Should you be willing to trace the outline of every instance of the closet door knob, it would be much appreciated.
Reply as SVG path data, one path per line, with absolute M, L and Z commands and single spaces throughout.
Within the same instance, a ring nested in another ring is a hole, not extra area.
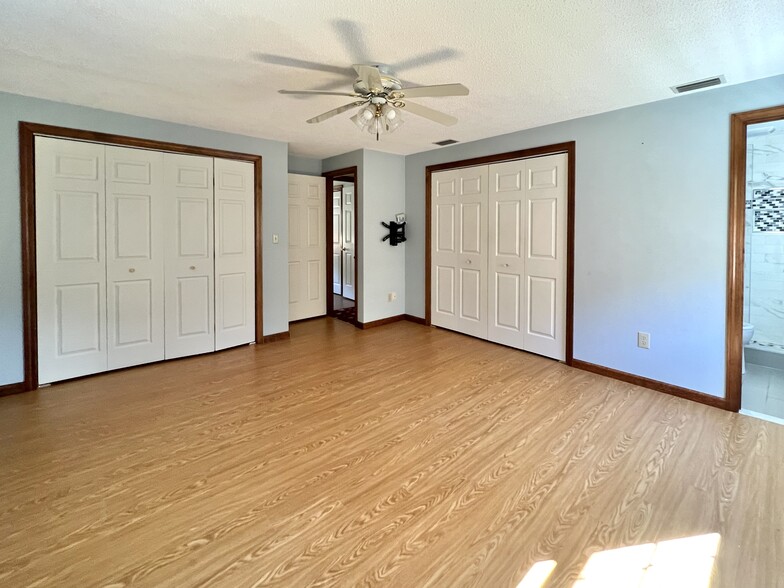
M 129 273 L 133 273 L 135 272 L 135 268 L 129 268 Z
M 195 270 L 196 268 L 197 267 L 192 265 L 189 269 L 191 270 Z
M 509 263 L 505 263 L 504 262 L 503 267 L 509 267 Z
M 467 259 L 466 262 L 466 264 L 470 264 L 469 265 L 473 262 L 469 259 Z

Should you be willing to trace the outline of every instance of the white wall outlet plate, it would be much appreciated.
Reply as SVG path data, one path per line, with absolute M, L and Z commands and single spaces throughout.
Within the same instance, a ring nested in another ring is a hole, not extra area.
M 388 295 L 388 301 L 391 302 L 396 300 L 397 299 L 397 295 L 396 292 L 390 292 Z
M 637 345 L 639 348 L 648 349 L 650 348 L 650 334 L 645 332 L 637 332 Z

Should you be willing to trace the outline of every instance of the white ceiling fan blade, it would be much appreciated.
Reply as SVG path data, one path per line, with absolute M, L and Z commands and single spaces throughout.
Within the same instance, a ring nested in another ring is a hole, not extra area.
M 309 90 L 295 91 L 297 90 L 279 90 L 278 92 L 281 94 L 294 95 L 330 95 L 337 96 L 358 97 L 359 95 L 354 93 L 336 92 Z
M 457 123 L 458 119 L 452 116 L 419 104 L 418 104 L 407 101 L 404 103 L 403 112 L 407 111 L 411 113 L 431 120 L 446 126 L 451 126 Z
M 358 64 L 354 64 L 354 68 L 365 86 L 369 91 L 374 93 L 383 92 L 384 88 L 378 68 L 373 66 Z
M 465 86 L 458 83 L 453 84 L 433 85 L 407 88 L 403 88 L 395 94 L 401 94 L 405 97 L 436 97 L 459 96 L 464 96 L 469 94 L 469 89 Z
M 364 103 L 360 101 L 358 102 L 354 102 L 344 105 L 321 114 L 317 116 L 307 120 L 306 122 L 311 124 L 316 123 L 322 122 L 330 118 L 348 110 L 359 106 Z

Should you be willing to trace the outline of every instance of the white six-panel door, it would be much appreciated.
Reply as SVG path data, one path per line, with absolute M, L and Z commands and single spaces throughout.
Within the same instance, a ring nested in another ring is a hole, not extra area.
M 565 153 L 525 160 L 525 200 L 524 204 L 525 226 L 525 283 L 524 290 L 525 326 L 524 349 L 560 360 L 565 360 L 565 335 L 566 299 L 567 201 L 568 157 Z
M 343 295 L 342 280 L 342 203 L 341 188 L 336 186 L 333 191 L 332 214 L 332 266 L 333 270 L 332 285 L 332 290 L 333 294 Z
M 565 359 L 566 269 L 567 154 L 548 156 L 441 172 L 432 175 L 431 196 L 431 318 L 432 324 L 561 360 Z
M 355 230 L 355 192 L 353 184 L 344 183 L 342 193 L 342 272 L 341 276 L 342 282 L 342 296 L 355 301 L 355 258 L 356 240 L 354 232 Z
M 488 322 L 488 340 L 521 349 L 524 345 L 525 322 L 524 318 L 524 283 L 525 269 L 523 248 L 525 167 L 524 161 L 513 161 L 489 166 L 489 235 Z
M 255 308 L 254 185 L 254 165 L 249 162 L 214 158 L 215 186 L 215 350 L 255 342 Z
M 107 370 L 106 325 L 105 193 L 105 146 L 37 136 L 35 143 L 36 203 L 37 311 L 39 382 L 43 384 Z
M 166 202 L 165 220 L 166 230 L 165 259 L 166 263 L 165 294 L 165 349 L 166 359 L 207 352 L 215 350 L 214 318 L 213 193 L 213 158 L 165 153 L 164 157 Z
M 289 320 L 294 321 L 326 314 L 326 240 L 325 227 L 326 223 L 325 178 L 289 173 Z
M 487 228 L 488 174 L 487 166 L 435 173 L 432 177 L 432 211 L 431 224 L 432 246 L 431 271 L 432 297 L 431 320 L 433 325 L 440 326 L 483 338 L 487 338 L 487 296 L 488 232 Z
M 106 146 L 106 242 L 108 369 L 115 369 L 164 359 L 164 281 L 163 230 L 164 226 L 163 153 L 155 151 Z

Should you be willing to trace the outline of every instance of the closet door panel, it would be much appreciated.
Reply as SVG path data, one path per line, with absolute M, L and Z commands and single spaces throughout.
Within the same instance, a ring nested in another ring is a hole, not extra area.
M 164 229 L 163 154 L 155 151 L 107 146 L 106 152 L 107 220 L 107 271 L 108 365 L 110 370 L 164 359 L 164 259 L 162 238 Z
M 164 158 L 165 223 L 165 359 L 215 351 L 214 305 L 213 205 L 213 158 L 165 153 Z
M 487 338 L 487 246 L 488 242 L 487 215 L 488 176 L 486 166 L 434 173 L 431 179 L 431 230 L 433 246 L 431 261 L 431 284 L 435 290 L 431 300 L 431 324 L 482 338 Z
M 525 309 L 526 325 L 524 349 L 559 360 L 565 360 L 566 272 L 566 253 L 567 173 L 567 154 L 549 156 L 525 160 L 525 199 L 526 221 L 525 258 Z
M 523 249 L 524 245 L 524 186 L 525 164 L 522 160 L 489 165 L 489 236 L 490 242 L 489 253 L 488 310 L 488 340 L 521 349 L 524 345 L 523 303 L 524 263 Z
M 36 205 L 37 317 L 39 383 L 43 384 L 107 370 L 106 325 L 105 192 L 105 147 L 100 145 L 38 136 L 35 141 Z
M 216 282 L 215 305 L 215 330 L 216 350 L 254 342 L 256 338 L 255 327 L 255 273 L 254 220 L 255 216 L 254 169 L 253 163 L 215 158 L 214 162 L 215 172 L 215 278 Z

